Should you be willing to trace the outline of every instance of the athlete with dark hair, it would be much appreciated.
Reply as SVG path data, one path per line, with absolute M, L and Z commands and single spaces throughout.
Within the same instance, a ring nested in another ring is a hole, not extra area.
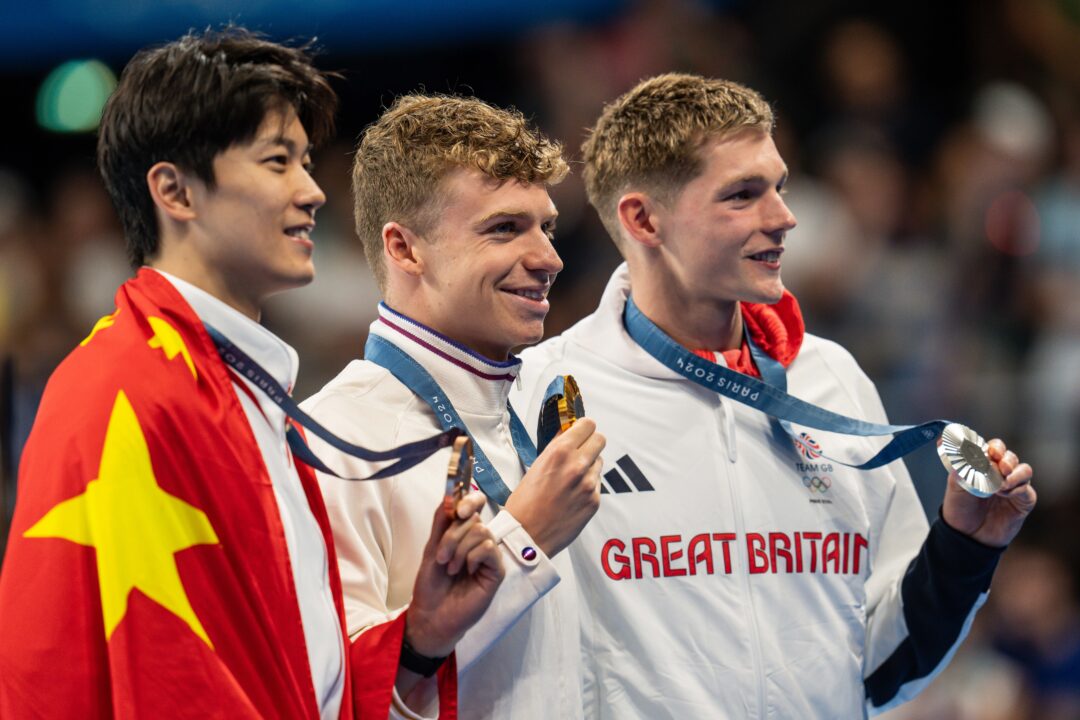
M 297 353 L 258 323 L 261 304 L 269 295 L 309 283 L 314 278 L 312 229 L 325 196 L 310 174 L 310 148 L 331 134 L 336 95 L 304 50 L 277 45 L 239 28 L 195 34 L 140 53 L 129 63 L 103 114 L 98 151 L 101 174 L 119 212 L 137 275 L 118 289 L 115 312 L 101 320 L 52 375 L 19 468 L 19 499 L 0 587 L 0 717 L 284 717 L 288 718 L 387 717 L 394 692 L 409 693 L 430 669 L 415 662 L 408 646 L 449 648 L 486 609 L 504 572 L 490 533 L 479 520 L 480 495 L 463 498 L 454 520 L 432 505 L 435 515 L 408 610 L 351 642 L 344 631 L 341 587 L 325 509 L 311 470 L 293 459 L 284 404 L 297 372 Z M 455 717 L 456 677 L 451 659 L 438 671 L 442 717 Z M 463 559 L 451 571 L 438 549 Z

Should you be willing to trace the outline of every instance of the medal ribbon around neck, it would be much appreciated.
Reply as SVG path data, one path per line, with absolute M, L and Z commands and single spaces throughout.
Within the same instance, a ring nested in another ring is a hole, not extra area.
M 385 451 L 375 451 L 350 443 L 335 435 L 304 412 L 272 375 L 219 331 L 208 324 L 203 325 L 213 341 L 223 361 L 239 375 L 245 378 L 258 388 L 290 418 L 343 453 L 370 462 L 393 460 L 398 461 L 365 478 L 352 478 L 339 475 L 328 467 L 315 455 L 293 424 L 287 424 L 286 439 L 295 457 L 316 470 L 349 481 L 375 480 L 398 474 L 418 464 L 442 448 L 452 445 L 457 437 L 463 434 L 460 430 L 450 430 L 423 440 L 413 442 Z
M 366 343 L 364 354 L 366 359 L 383 367 L 431 407 L 441 427 L 447 431 L 457 430 L 469 435 L 468 428 L 450 400 L 434 378 L 411 356 L 386 339 L 371 333 Z M 474 453 L 473 478 L 487 497 L 504 506 L 509 498 L 511 492 L 476 440 L 472 438 Z M 536 461 L 537 451 L 524 426 L 512 407 L 508 404 L 512 442 L 523 465 L 526 470 Z
M 781 364 L 756 346 L 747 333 L 746 337 L 754 360 L 762 374 L 763 381 L 701 358 L 678 344 L 643 314 L 629 297 L 624 312 L 624 325 L 631 338 L 657 360 L 680 375 L 707 389 L 765 413 L 799 446 L 809 449 L 805 441 L 794 432 L 792 423 L 836 433 L 862 437 L 892 435 L 893 439 L 871 458 L 859 464 L 845 462 L 814 450 L 818 454 L 833 462 L 860 470 L 867 470 L 884 466 L 934 440 L 951 421 L 934 420 L 917 425 L 895 425 L 871 423 L 835 413 L 787 394 L 786 371 Z

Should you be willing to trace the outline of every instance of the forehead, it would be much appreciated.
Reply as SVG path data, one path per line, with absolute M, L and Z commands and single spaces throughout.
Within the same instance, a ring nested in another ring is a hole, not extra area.
M 549 195 L 547 186 L 539 183 L 527 183 L 514 179 L 498 180 L 474 168 L 459 168 L 451 169 L 443 178 L 437 191 L 439 201 L 447 212 L 457 216 L 469 217 L 476 215 L 481 217 L 500 212 L 550 215 L 555 213 L 555 207 Z
M 310 149 L 308 135 L 295 110 L 291 105 L 284 103 L 279 106 L 271 106 L 265 113 L 252 138 L 242 143 L 238 143 L 233 147 L 242 148 L 251 148 L 269 145 L 282 144 L 293 145 L 301 152 L 306 152 Z
M 746 177 L 758 176 L 771 180 L 778 180 L 787 174 L 787 167 L 780 155 L 770 134 L 759 128 L 747 128 L 727 135 L 705 139 L 697 154 L 702 164 L 701 172 L 698 179 L 704 178 L 712 182 L 734 181 Z

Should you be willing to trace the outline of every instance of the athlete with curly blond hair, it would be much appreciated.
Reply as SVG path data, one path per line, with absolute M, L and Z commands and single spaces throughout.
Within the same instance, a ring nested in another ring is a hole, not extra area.
M 363 135 L 356 152 L 353 177 L 357 230 L 384 296 L 362 360 L 354 361 L 303 406 L 316 418 L 350 441 L 375 446 L 421 438 L 450 423 L 466 428 L 477 448 L 476 483 L 489 496 L 483 517 L 501 550 L 507 575 L 488 612 L 457 646 L 462 717 L 535 719 L 579 717 L 582 709 L 576 594 L 566 549 L 595 512 L 599 501 L 599 454 L 605 442 L 590 420 L 582 420 L 550 443 L 539 457 L 506 400 L 521 363 L 509 350 L 542 338 L 548 290 L 563 265 L 552 244 L 557 213 L 547 191 L 568 173 L 559 146 L 530 127 L 519 112 L 497 108 L 473 98 L 410 94 L 398 99 Z M 321 475 L 342 573 L 349 631 L 355 633 L 392 617 L 408 605 L 429 525 L 426 509 L 443 494 L 448 455 L 440 453 L 406 473 L 380 482 L 352 484 Z M 432 696 L 421 687 L 395 706 L 403 716 L 416 717 L 404 704 L 428 716 L 435 710 Z M 373 469 L 340 454 L 331 465 L 341 474 L 368 474 Z M 415 653 L 436 663 L 447 647 L 415 647 Z M 333 455 L 329 447 L 318 446 L 320 457 Z

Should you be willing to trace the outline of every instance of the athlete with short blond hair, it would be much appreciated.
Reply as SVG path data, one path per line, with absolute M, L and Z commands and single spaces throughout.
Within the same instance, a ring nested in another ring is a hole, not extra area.
M 865 437 L 811 429 L 791 437 L 754 404 L 776 394 L 750 380 L 763 376 L 770 387 L 845 416 L 884 424 L 884 411 L 874 386 L 845 349 L 806 332 L 797 302 L 780 281 L 785 235 L 797 222 L 782 198 L 788 171 L 772 140 L 773 114 L 760 94 L 734 82 L 671 73 L 645 80 L 605 108 L 584 146 L 586 188 L 591 201 L 627 262 L 614 273 L 596 311 L 559 337 L 524 352 L 523 390 L 514 397 L 528 423 L 537 416 L 546 385 L 557 372 L 574 374 L 589 413 L 608 434 L 602 508 L 570 548 L 580 591 L 587 718 L 854 718 L 889 708 L 914 696 L 946 665 L 986 594 L 997 559 L 1035 505 L 1031 468 L 995 439 L 988 452 L 1006 480 L 1001 490 L 986 499 L 966 493 L 951 474 L 940 516 L 929 528 L 906 468 L 898 461 L 860 472 L 825 455 L 862 463 L 882 445 Z

